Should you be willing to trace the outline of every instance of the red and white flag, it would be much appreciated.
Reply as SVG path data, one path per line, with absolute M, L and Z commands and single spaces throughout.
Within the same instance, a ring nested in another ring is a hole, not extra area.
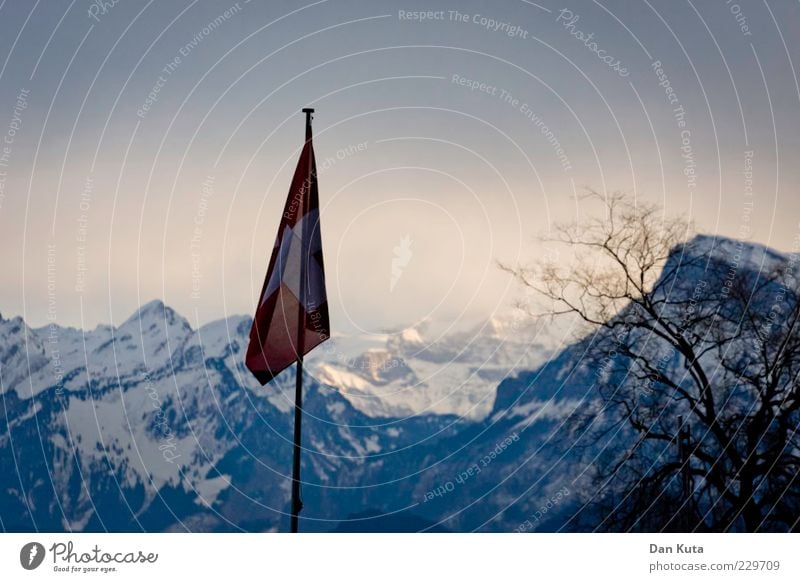
M 247 367 L 263 385 L 329 337 L 330 327 L 325 282 L 319 215 L 319 201 L 315 160 L 309 128 L 305 145 L 297 165 L 278 231 L 250 334 L 250 339 L 245 361 Z

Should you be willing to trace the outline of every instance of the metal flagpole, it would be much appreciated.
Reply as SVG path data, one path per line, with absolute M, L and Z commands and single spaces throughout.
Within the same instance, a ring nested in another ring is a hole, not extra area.
M 298 516 L 303 506 L 300 496 L 301 429 L 302 407 L 302 394 L 303 354 L 305 339 L 305 287 L 307 282 L 305 278 L 306 270 L 306 249 L 302 249 L 302 244 L 305 240 L 305 229 L 308 225 L 303 223 L 303 231 L 299 233 L 301 237 L 301 267 L 300 271 L 298 324 L 297 335 L 298 359 L 297 357 L 294 421 L 294 431 L 291 508 L 291 533 L 298 533 Z M 309 155 L 308 164 L 308 173 L 303 189 L 303 195 L 302 208 L 305 215 L 308 209 L 308 203 L 311 186 L 311 159 Z M 310 141 L 312 136 L 311 127 L 312 116 L 314 109 L 305 107 L 302 111 L 306 116 L 306 144 Z
M 691 459 L 690 455 L 691 435 L 689 428 L 683 424 L 683 416 L 678 416 L 678 445 L 681 468 L 681 480 L 682 484 L 684 527 L 685 531 L 690 531 L 692 521 L 694 516 L 693 505 L 693 482 L 691 474 Z

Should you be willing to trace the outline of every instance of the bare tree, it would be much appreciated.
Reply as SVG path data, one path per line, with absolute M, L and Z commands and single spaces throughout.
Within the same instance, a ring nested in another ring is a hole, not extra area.
M 798 378 L 800 371 L 800 287 L 795 273 L 796 255 L 785 257 L 768 251 L 750 256 L 753 246 L 701 236 L 686 242 L 692 228 L 685 220 L 664 217 L 659 208 L 617 193 L 605 197 L 591 190 L 586 196 L 603 204 L 604 216 L 584 223 L 559 226 L 551 240 L 572 247 L 576 259 L 507 269 L 549 303 L 542 316 L 575 315 L 594 332 L 583 339 L 591 345 L 589 358 L 602 407 L 591 414 L 595 430 L 608 430 L 608 422 L 624 424 L 630 439 L 600 466 L 597 503 L 605 509 L 594 526 L 601 529 L 750 531 L 798 529 L 800 502 L 800 434 L 800 394 Z

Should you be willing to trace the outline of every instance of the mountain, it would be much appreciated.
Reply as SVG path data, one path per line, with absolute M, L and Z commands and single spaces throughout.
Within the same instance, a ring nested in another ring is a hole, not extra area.
M 618 355 L 623 346 L 650 351 L 660 372 L 687 387 L 690 383 L 686 359 L 678 356 L 674 345 L 645 330 L 619 331 L 637 308 L 629 304 L 610 320 L 621 325 L 587 334 L 536 368 L 504 379 L 498 386 L 491 414 L 453 436 L 441 439 L 437 450 L 400 451 L 395 462 L 399 474 L 416 476 L 402 481 L 407 497 L 416 501 L 415 513 L 451 531 L 585 531 L 618 529 L 612 519 L 633 511 L 630 528 L 646 531 L 686 528 L 679 522 L 648 521 L 641 506 L 631 505 L 629 483 L 620 478 L 619 466 L 635 458 L 641 464 L 630 464 L 640 481 L 659 468 L 675 467 L 680 460 L 678 441 L 644 441 L 628 420 L 631 410 L 614 404 L 621 401 L 652 411 L 652 423 L 644 429 L 669 434 L 693 413 L 684 401 L 662 387 L 663 400 L 653 400 L 655 391 Z M 789 359 L 785 346 L 798 346 L 797 336 L 787 344 L 781 339 L 793 329 L 781 330 L 777 314 L 788 314 L 798 302 L 794 269 L 799 259 L 753 243 L 700 235 L 672 249 L 650 296 L 662 317 L 683 327 L 690 318 L 694 323 L 682 330 L 701 351 L 698 357 L 709 374 L 710 390 L 719 406 L 715 416 L 729 428 L 729 438 L 716 426 L 709 429 L 699 422 L 685 426 L 698 454 L 708 453 L 728 464 L 722 446 L 742 448 L 744 435 L 756 442 L 758 459 L 786 459 L 786 469 L 777 470 L 753 492 L 753 499 L 767 507 L 755 523 L 759 531 L 796 530 L 800 489 L 796 469 L 800 415 L 797 396 L 790 397 L 782 406 L 789 411 L 778 421 L 746 425 L 761 398 L 743 386 L 738 371 L 761 374 L 757 358 L 749 359 L 755 347 Z M 694 485 L 706 492 L 697 500 L 696 513 L 707 517 L 704 527 L 720 530 L 714 519 L 726 506 L 703 481 L 705 467 L 696 462 L 688 466 L 699 473 Z M 643 499 L 644 509 L 665 510 L 668 521 L 679 514 L 680 502 L 656 489 Z M 755 318 L 756 342 L 737 343 L 744 316 Z M 722 341 L 718 352 L 708 348 L 715 343 L 707 337 L 691 337 L 699 332 L 712 338 L 717 333 L 734 341 Z M 735 511 L 724 530 L 742 531 L 746 526 Z M 796 368 L 791 364 L 784 366 L 784 382 L 796 386 Z M 782 434 L 788 435 L 788 445 L 770 445 Z M 740 486 L 728 470 L 729 489 Z M 415 467 L 436 467 L 415 475 Z M 762 501 L 772 487 L 774 501 Z M 680 490 L 677 478 L 667 485 Z M 732 438 L 717 446 L 717 439 Z M 722 436 L 709 438 L 710 430 Z M 780 414 L 773 408 L 772 419 Z
M 185 319 L 158 300 L 143 306 L 117 328 L 104 326 L 87 332 L 52 325 L 32 330 L 19 318 L 0 320 L 0 387 L 4 413 L 0 418 L 0 470 L 5 476 L 0 493 L 0 526 L 11 531 L 253 530 L 277 529 L 283 526 L 290 471 L 294 376 L 289 372 L 262 388 L 241 365 L 251 321 L 246 317 L 233 317 L 193 330 Z M 371 418 L 356 410 L 336 391 L 307 376 L 304 433 L 304 493 L 308 505 L 326 507 L 326 498 L 339 490 L 325 488 L 334 479 L 357 484 L 364 464 L 383 462 L 381 457 L 423 439 L 452 431 L 461 421 L 445 415 L 424 415 L 398 421 Z M 331 510 L 319 517 L 319 528 L 327 529 Z
M 435 334 L 425 325 L 380 335 L 335 337 L 312 353 L 305 373 L 302 531 L 592 531 L 603 517 L 596 513 L 598 469 L 635 441 L 636 436 L 608 412 L 598 394 L 598 368 L 591 354 L 602 337 L 593 333 L 554 353 L 547 351 L 541 327 L 516 317 L 492 319 L 472 329 Z M 118 327 L 104 326 L 88 331 L 50 325 L 33 330 L 20 318 L 0 319 L 0 529 L 10 531 L 287 531 L 294 375 L 290 370 L 262 388 L 242 365 L 251 319 L 237 315 L 193 329 L 183 317 L 158 300 L 144 305 Z M 727 269 L 732 254 L 738 255 L 738 273 L 758 274 L 767 267 L 787 264 L 788 257 L 765 248 L 724 239 L 699 237 L 674 250 L 661 277 L 677 279 L 672 296 L 686 296 L 713 270 Z
M 535 368 L 545 360 L 548 352 L 542 326 L 512 312 L 508 315 L 495 317 L 466 330 L 451 330 L 446 333 L 431 333 L 426 322 L 394 333 L 347 336 L 335 336 L 326 344 L 308 356 L 309 371 L 321 382 L 337 388 L 354 407 L 372 417 L 405 417 L 423 414 L 452 414 L 475 420 L 484 419 L 491 411 L 497 383 L 519 371 Z

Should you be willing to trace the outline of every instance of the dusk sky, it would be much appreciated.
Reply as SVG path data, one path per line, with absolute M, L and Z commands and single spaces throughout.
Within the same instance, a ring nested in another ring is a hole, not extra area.
M 694 220 L 698 231 L 753 240 L 787 252 L 800 250 L 800 86 L 800 4 L 793 0 L 744 1 L 541 2 L 276 2 L 81 0 L 56 2 L 0 1 L 0 311 L 4 317 L 22 315 L 34 327 L 49 321 L 83 328 L 124 321 L 140 304 L 159 297 L 197 325 L 232 314 L 253 313 L 303 135 L 302 107 L 316 107 L 314 126 L 329 301 L 333 330 L 373 332 L 423 321 L 471 323 L 508 308 L 521 293 L 495 263 L 533 262 L 547 251 L 536 239 L 555 223 L 585 218 L 598 210 L 576 202 L 575 194 L 588 186 L 600 192 L 623 190 Z M 392 261 L 403 254 L 401 276 L 392 281 Z

